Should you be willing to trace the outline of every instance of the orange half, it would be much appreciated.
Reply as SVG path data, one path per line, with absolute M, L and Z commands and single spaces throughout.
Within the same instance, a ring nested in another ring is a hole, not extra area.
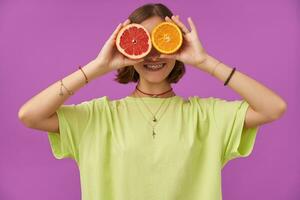
M 153 30 L 151 34 L 151 38 L 153 46 L 161 53 L 167 54 L 171 54 L 175 52 L 181 47 L 183 39 L 182 38 L 182 33 L 180 29 L 175 23 L 171 22 L 163 22 L 159 24 L 153 29 Z

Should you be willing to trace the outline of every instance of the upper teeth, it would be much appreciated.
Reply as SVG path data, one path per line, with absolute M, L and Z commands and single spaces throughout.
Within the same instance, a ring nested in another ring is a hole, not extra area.
M 162 67 L 163 65 L 163 63 L 159 63 L 161 64 L 146 64 L 147 67 Z

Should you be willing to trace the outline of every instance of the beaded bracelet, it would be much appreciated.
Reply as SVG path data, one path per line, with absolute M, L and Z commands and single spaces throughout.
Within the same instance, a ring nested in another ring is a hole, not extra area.
M 67 91 L 69 95 L 73 95 L 75 93 L 72 91 L 67 89 L 64 85 L 62 81 L 62 78 L 60 81 L 61 84 L 60 91 L 59 95 L 62 96 L 63 94 L 62 87 L 64 87 Z
M 73 95 L 74 93 L 74 92 L 68 89 L 67 88 L 63 83 L 62 79 L 60 80 L 61 88 L 60 86 L 60 91 L 59 95 L 62 96 L 63 94 L 62 87 L 64 87 L 67 91 L 69 95 Z M 82 72 L 85 77 L 85 84 L 87 84 L 89 82 L 87 77 L 83 70 L 82 69 L 80 65 L 79 64 L 79 68 Z
M 230 80 L 236 69 L 237 68 L 233 68 L 231 72 L 231 73 L 227 79 L 224 84 L 224 86 L 226 86 Z M 223 63 L 219 61 L 218 62 L 210 73 L 213 77 L 214 72 L 219 65 L 219 64 Z

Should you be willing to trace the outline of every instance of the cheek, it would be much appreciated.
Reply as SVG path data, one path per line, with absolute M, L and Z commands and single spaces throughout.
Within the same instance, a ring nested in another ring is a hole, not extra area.
M 169 61 L 167 62 L 167 66 L 171 71 L 173 69 L 176 63 L 176 60 L 171 60 L 173 61 Z

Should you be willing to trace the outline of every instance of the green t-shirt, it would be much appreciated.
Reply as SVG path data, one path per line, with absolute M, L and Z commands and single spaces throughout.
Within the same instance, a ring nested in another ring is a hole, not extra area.
M 79 168 L 82 200 L 200 200 L 222 200 L 221 179 L 221 170 L 229 160 L 239 157 L 247 157 L 252 151 L 259 126 L 243 130 L 244 121 L 249 104 L 244 100 L 229 101 L 215 97 L 202 98 L 195 96 L 185 99 L 179 96 L 164 98 L 143 97 L 143 99 L 130 97 L 112 100 L 106 96 L 85 101 L 79 104 L 63 105 L 57 110 L 59 122 L 60 134 L 49 132 L 48 136 L 53 155 L 58 159 L 71 158 L 76 162 Z M 153 122 L 153 115 L 157 110 L 157 122 Z M 152 126 L 156 123 L 154 129 L 156 133 L 154 139 Z M 160 106 L 164 100 L 164 104 Z

